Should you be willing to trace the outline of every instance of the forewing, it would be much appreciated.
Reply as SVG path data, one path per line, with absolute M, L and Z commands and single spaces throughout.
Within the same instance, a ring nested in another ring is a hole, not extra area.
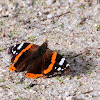
M 23 49 L 24 49 L 31 43 L 20 43 L 22 44 L 17 44 L 13 46 L 11 46 L 8 50 L 8 54 L 11 54 L 11 61 L 13 64 L 13 62 L 15 58 L 22 50 Z
M 12 67 L 11 68 L 15 67 L 16 69 L 16 71 L 24 71 L 27 66 L 30 59 L 32 55 L 36 50 L 37 52 L 37 50 L 39 46 L 30 44 L 26 43 L 28 44 L 23 45 L 23 50 L 19 44 L 20 48 L 20 53 L 17 48 L 19 47 L 13 48 L 14 51 L 16 48 L 16 52 L 18 52 L 18 53 L 16 56 L 12 53 L 14 52 L 11 52 L 13 57 L 12 56 L 13 62 L 12 66 L 11 64 Z

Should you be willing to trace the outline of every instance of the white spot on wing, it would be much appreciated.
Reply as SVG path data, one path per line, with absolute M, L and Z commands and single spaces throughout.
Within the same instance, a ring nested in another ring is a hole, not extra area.
M 14 49 L 16 46 L 17 45 L 14 45 Z
M 70 66 L 69 64 L 66 64 L 66 68 Z
M 65 69 L 60 69 L 63 71 Z
M 60 62 L 59 61 L 59 65 L 61 65 L 62 66 L 65 60 L 65 58 L 62 58 Z
M 49 75 L 49 77 L 52 77 L 52 75 Z
M 56 70 L 59 71 L 61 70 L 61 67 L 60 67 Z
M 17 50 L 20 50 L 24 44 L 25 43 L 21 43 L 17 48 Z
M 12 48 L 12 52 L 13 54 L 13 50 Z
M 16 56 L 18 54 L 16 51 Z
M 54 68 L 57 69 L 57 67 Z
M 13 54 L 17 53 L 15 52 L 17 51 L 13 51 Z

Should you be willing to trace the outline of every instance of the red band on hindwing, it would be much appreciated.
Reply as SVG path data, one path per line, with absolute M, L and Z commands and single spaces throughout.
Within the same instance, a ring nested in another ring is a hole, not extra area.
M 43 75 L 41 74 L 36 74 L 30 73 L 26 73 L 25 77 L 26 75 L 26 77 L 35 79 L 39 77 L 43 77 Z
M 45 69 L 43 73 L 46 74 L 50 72 L 52 70 L 55 63 L 56 57 L 57 57 L 57 53 L 55 52 L 53 52 L 53 54 L 51 58 L 51 63 L 46 70 Z M 26 75 L 26 77 L 35 79 L 39 77 L 43 77 L 43 74 L 36 74 L 30 73 L 26 73 L 25 77 Z
M 44 69 L 44 74 L 46 74 L 50 72 L 52 70 L 55 63 L 56 58 L 57 56 L 57 52 L 53 52 L 53 54 L 51 58 L 51 63 L 45 71 Z
M 15 65 L 13 63 L 10 68 L 9 66 L 9 70 L 11 71 L 15 71 L 17 69 L 13 66 Z

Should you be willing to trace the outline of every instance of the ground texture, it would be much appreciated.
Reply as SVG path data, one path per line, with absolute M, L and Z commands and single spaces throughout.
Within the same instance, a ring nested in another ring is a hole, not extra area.
M 0 99 L 3 100 L 100 100 L 100 4 L 97 4 L 95 0 L 91 3 L 92 2 L 85 2 L 82 0 L 80 2 L 73 0 L 17 0 L 1 0 L 0 3 Z M 33 79 L 25 78 L 23 73 L 9 72 L 8 68 L 10 65 L 10 57 L 7 53 L 7 48 L 17 43 L 25 42 L 29 42 L 40 45 L 47 39 L 48 41 L 48 46 L 50 49 L 58 51 L 61 54 L 65 56 L 67 60 L 70 65 L 71 72 L 67 75 L 58 76 L 50 78 L 42 79 Z

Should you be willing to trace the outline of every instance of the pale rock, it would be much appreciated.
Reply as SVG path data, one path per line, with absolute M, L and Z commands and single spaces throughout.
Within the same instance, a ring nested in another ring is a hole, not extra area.
M 50 6 L 52 4 L 52 0 L 47 0 L 46 2 L 47 6 Z
M 67 99 L 65 100 L 74 100 L 73 97 L 74 96 L 70 96 L 65 98 Z
M 52 14 L 49 14 L 48 16 L 47 14 L 47 18 L 52 18 Z

